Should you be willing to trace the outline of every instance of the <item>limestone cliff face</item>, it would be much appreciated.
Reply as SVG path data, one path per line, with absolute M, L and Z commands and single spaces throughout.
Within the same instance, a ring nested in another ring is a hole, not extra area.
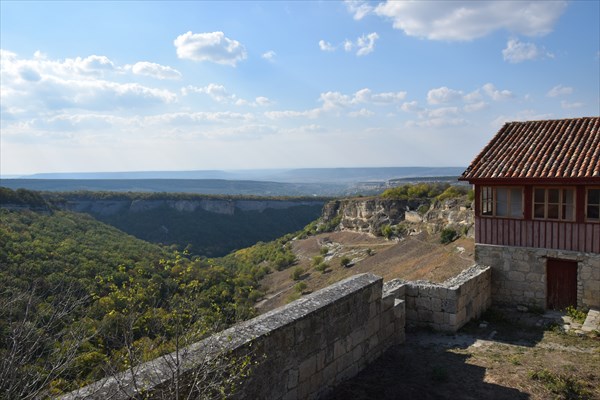
M 326 223 L 332 221 L 335 217 L 340 217 L 339 229 L 344 230 L 350 230 L 375 234 L 379 234 L 380 230 L 383 225 L 395 225 L 405 220 L 406 211 L 418 208 L 420 204 L 418 201 L 396 200 L 380 198 L 358 198 L 350 199 L 336 200 L 328 203 L 324 206 L 322 214 L 322 221 Z
M 105 216 L 113 215 L 119 212 L 126 211 L 134 213 L 147 211 L 161 207 L 166 207 L 182 212 L 193 212 L 199 209 L 213 213 L 228 215 L 234 215 L 236 208 L 243 211 L 255 211 L 262 212 L 267 209 L 285 209 L 298 206 L 313 206 L 325 203 L 321 200 L 270 200 L 206 198 L 197 200 L 174 200 L 162 199 L 158 200 L 154 199 L 148 200 L 144 199 L 126 200 L 69 200 L 61 204 L 61 208 L 78 212 L 85 212 Z
M 341 219 L 336 229 L 357 231 L 379 235 L 381 231 L 381 227 L 385 225 L 396 225 L 402 223 L 413 224 L 416 229 L 425 229 L 433 233 L 438 232 L 445 228 L 450 227 L 462 233 L 467 232 L 467 236 L 473 236 L 474 215 L 469 203 L 464 198 L 441 201 L 434 201 L 423 215 L 418 212 L 419 207 L 427 205 L 427 201 L 411 200 L 398 200 L 379 198 L 355 198 L 351 199 L 335 200 L 324 205 L 321 219 L 322 223 L 329 223 L 337 218 Z

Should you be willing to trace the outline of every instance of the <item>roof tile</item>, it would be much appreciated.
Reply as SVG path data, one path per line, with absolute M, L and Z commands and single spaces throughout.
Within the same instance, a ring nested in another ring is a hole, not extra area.
M 488 179 L 543 178 L 600 178 L 600 117 L 585 117 L 581 118 L 517 122 L 506 123 L 475 159 L 463 174 L 460 180 Z

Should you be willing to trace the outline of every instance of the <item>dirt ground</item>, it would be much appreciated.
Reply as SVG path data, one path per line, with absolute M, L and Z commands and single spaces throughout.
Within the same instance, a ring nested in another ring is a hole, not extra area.
M 473 253 L 474 245 L 472 239 L 460 238 L 456 241 L 446 245 L 439 244 L 439 235 L 429 235 L 424 232 L 396 241 L 361 233 L 344 231 L 321 234 L 293 242 L 293 250 L 298 259 L 297 265 L 282 271 L 276 271 L 266 276 L 261 283 L 267 289 L 265 299 L 256 306 L 260 312 L 269 311 L 301 296 L 294 287 L 298 282 L 290 277 L 292 271 L 299 266 L 305 271 L 301 279 L 307 286 L 303 294 L 315 291 L 350 276 L 361 273 L 370 272 L 383 277 L 385 281 L 397 278 L 408 280 L 428 280 L 434 282 L 441 282 L 456 275 L 466 268 L 474 264 Z M 315 270 L 312 264 L 313 257 L 321 255 L 321 250 L 326 248 L 328 253 L 322 256 L 329 267 L 324 273 Z M 344 257 L 349 257 L 353 261 L 351 267 L 341 267 L 340 260 Z
M 600 337 L 585 337 L 564 333 L 557 322 L 535 314 L 522 313 L 509 309 L 494 308 L 486 312 L 487 326 L 481 327 L 481 321 L 472 322 L 454 335 L 435 333 L 424 331 L 407 332 L 406 342 L 392 348 L 353 379 L 336 388 L 326 400 L 332 400 L 443 399 L 534 399 L 600 399 Z

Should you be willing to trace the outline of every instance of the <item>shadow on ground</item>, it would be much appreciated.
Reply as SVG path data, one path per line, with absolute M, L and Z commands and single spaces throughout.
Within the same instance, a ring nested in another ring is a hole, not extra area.
M 493 382 L 494 377 L 486 376 L 487 368 L 470 361 L 478 349 L 484 353 L 495 346 L 502 346 L 506 345 L 531 349 L 544 339 L 544 331 L 556 325 L 560 318 L 559 314 L 539 314 L 518 312 L 514 309 L 495 308 L 488 311 L 481 320 L 472 322 L 455 334 L 436 333 L 429 331 L 407 331 L 405 344 L 391 347 L 386 353 L 351 380 L 343 383 L 324 399 L 331 400 L 363 400 L 372 399 L 376 400 L 401 399 L 405 400 L 452 399 L 500 399 L 512 400 L 531 399 L 530 394 L 511 387 L 503 386 Z M 506 374 L 522 374 L 522 370 L 517 372 L 509 363 Z M 501 362 L 502 356 L 489 352 L 490 356 L 499 358 L 492 361 L 490 365 Z

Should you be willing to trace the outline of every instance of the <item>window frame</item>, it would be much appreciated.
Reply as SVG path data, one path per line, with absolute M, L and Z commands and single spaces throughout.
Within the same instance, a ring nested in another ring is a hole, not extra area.
M 590 186 L 585 188 L 585 203 L 584 207 L 585 221 L 591 223 L 600 223 L 600 216 L 599 214 L 599 218 L 590 218 L 588 217 L 589 193 L 590 190 L 599 190 L 600 192 L 600 186 Z M 600 207 L 600 204 L 597 205 Z M 596 205 L 595 202 L 594 205 Z
M 496 218 L 517 219 L 521 220 L 525 218 L 525 190 L 524 186 L 516 186 L 506 185 L 498 186 L 482 185 L 480 188 L 480 197 L 479 202 L 480 205 L 479 216 L 489 218 Z M 509 215 L 512 209 L 513 203 L 511 197 L 511 191 L 515 189 L 519 189 L 521 193 L 520 198 L 521 198 L 520 207 L 521 212 L 519 216 L 505 215 L 497 215 L 498 203 L 497 189 L 505 189 L 507 194 L 506 207 Z M 484 197 L 486 194 L 490 194 L 491 191 L 492 199 Z M 484 213 L 484 211 L 489 209 L 491 204 L 491 213 Z
M 532 189 L 532 200 L 531 207 L 532 205 L 531 216 L 533 220 L 540 220 L 562 222 L 576 222 L 577 218 L 577 191 L 576 187 L 570 186 L 534 186 Z M 564 199 L 564 191 L 569 190 L 572 194 L 572 202 L 571 204 L 572 218 L 565 218 L 563 210 L 564 207 L 568 206 Z M 558 218 L 552 218 L 548 217 L 549 205 L 557 206 L 558 210 Z M 549 203 L 549 190 L 558 190 L 558 202 Z M 544 202 L 542 203 L 536 201 L 536 190 L 544 190 Z M 540 217 L 536 216 L 536 206 L 542 204 L 543 204 L 544 210 L 544 216 Z

